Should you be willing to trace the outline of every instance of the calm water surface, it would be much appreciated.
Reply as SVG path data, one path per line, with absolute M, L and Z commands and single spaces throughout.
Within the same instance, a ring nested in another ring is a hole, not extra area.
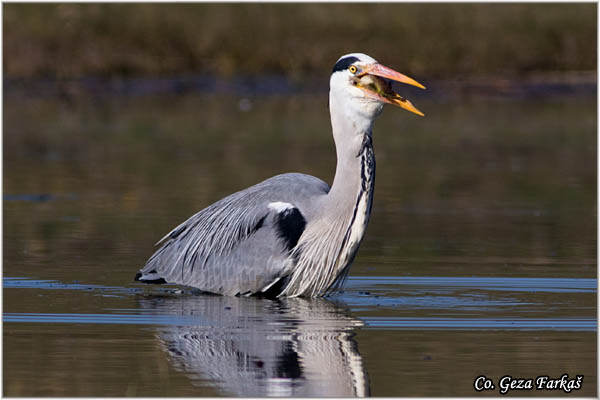
M 375 125 L 374 140 L 378 171 L 372 219 L 344 291 L 324 300 L 284 299 L 279 301 L 201 295 L 174 287 L 151 287 L 134 283 L 132 278 L 163 234 L 193 213 L 228 194 L 282 172 L 306 172 L 331 182 L 336 164 L 325 93 L 261 93 L 249 89 L 206 93 L 201 90 L 144 92 L 93 95 L 75 85 L 62 90 L 33 92 L 8 85 L 4 95 L 3 394 L 9 396 L 449 396 L 498 395 L 498 389 L 477 394 L 472 387 L 476 377 L 484 374 L 496 382 L 504 375 L 526 378 L 585 375 L 578 397 L 596 395 L 597 282 L 596 277 L 596 101 L 593 95 L 445 96 L 434 88 L 429 95 L 405 92 L 428 117 L 419 118 L 389 107 Z M 562 396 L 564 391 L 511 391 L 513 395 Z

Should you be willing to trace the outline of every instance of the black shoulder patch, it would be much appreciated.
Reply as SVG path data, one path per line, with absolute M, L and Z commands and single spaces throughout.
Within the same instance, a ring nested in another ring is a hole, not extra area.
M 358 58 L 353 56 L 349 56 L 341 59 L 336 63 L 332 71 L 332 73 L 339 71 L 341 71 L 347 69 L 350 65 L 359 60 Z
M 296 245 L 306 226 L 306 220 L 297 208 L 293 208 L 287 209 L 275 215 L 275 225 L 278 235 L 283 241 L 288 251 L 291 251 Z

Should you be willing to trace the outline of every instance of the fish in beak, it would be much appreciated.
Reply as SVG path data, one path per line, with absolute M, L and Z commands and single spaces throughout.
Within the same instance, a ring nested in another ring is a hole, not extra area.
M 404 98 L 397 93 L 393 91 L 391 82 L 398 82 L 418 87 L 422 89 L 426 89 L 425 87 L 413 79 L 409 77 L 377 63 L 364 66 L 355 77 L 355 85 L 365 91 L 368 96 L 383 102 L 399 106 L 422 117 L 424 114 L 420 111 L 408 100 Z

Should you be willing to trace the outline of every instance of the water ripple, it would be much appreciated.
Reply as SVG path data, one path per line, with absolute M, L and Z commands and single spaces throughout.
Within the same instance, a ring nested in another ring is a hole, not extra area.
M 596 331 L 597 321 L 593 318 L 462 318 L 458 317 L 444 318 L 428 317 L 424 318 L 404 317 L 367 317 L 362 319 L 367 328 L 413 330 L 431 329 L 438 330 L 470 330 L 475 329 L 498 330 L 558 330 L 581 331 Z M 201 316 L 133 314 L 86 314 L 56 313 L 4 313 L 2 322 L 37 323 L 104 324 L 160 325 L 191 326 L 206 326 L 210 325 Z
M 371 285 L 387 285 L 424 286 L 430 288 L 438 287 L 469 288 L 483 290 L 514 291 L 522 291 L 533 292 L 537 291 L 552 292 L 581 293 L 594 293 L 597 289 L 597 283 L 596 279 L 586 278 L 526 278 L 504 277 L 384 277 L 380 276 L 372 277 L 349 277 L 347 286 L 351 287 Z
M 339 295 L 322 301 L 337 303 L 352 310 L 364 327 L 368 329 L 435 330 L 542 330 L 596 331 L 597 319 L 591 313 L 596 304 L 588 298 L 598 289 L 596 279 L 568 278 L 445 277 L 350 277 L 346 289 Z M 25 313 L 9 312 L 3 314 L 3 322 L 11 323 L 124 324 L 166 326 L 211 326 L 200 311 L 197 315 L 179 315 L 180 303 L 195 307 L 199 304 L 219 309 L 221 313 L 232 308 L 222 306 L 221 302 L 230 299 L 219 296 L 198 296 L 188 289 L 184 291 L 166 287 L 126 287 L 83 284 L 79 282 L 63 283 L 53 280 L 39 280 L 20 277 L 4 277 L 3 282 L 4 289 L 28 289 L 91 292 L 95 295 L 131 299 L 147 298 L 165 302 L 177 301 L 175 309 L 137 307 L 103 308 L 104 313 Z M 386 316 L 371 316 L 375 313 L 385 312 Z M 327 325 L 328 321 L 318 322 Z

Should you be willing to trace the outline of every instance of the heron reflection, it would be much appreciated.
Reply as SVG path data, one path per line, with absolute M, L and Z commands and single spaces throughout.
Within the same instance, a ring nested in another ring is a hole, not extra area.
M 275 396 L 280 397 L 360 397 L 369 395 L 368 379 L 356 343 L 353 338 L 355 328 L 363 324 L 350 316 L 342 306 L 323 299 L 291 299 L 269 300 L 250 297 L 231 297 L 183 295 L 178 297 L 154 297 L 140 300 L 140 307 L 156 313 L 185 317 L 188 326 L 168 326 L 159 328 L 157 335 L 161 346 L 168 354 L 170 361 L 176 369 L 186 374 L 196 386 L 216 386 L 226 395 L 249 397 Z M 191 317 L 198 322 L 191 325 L 189 321 Z

